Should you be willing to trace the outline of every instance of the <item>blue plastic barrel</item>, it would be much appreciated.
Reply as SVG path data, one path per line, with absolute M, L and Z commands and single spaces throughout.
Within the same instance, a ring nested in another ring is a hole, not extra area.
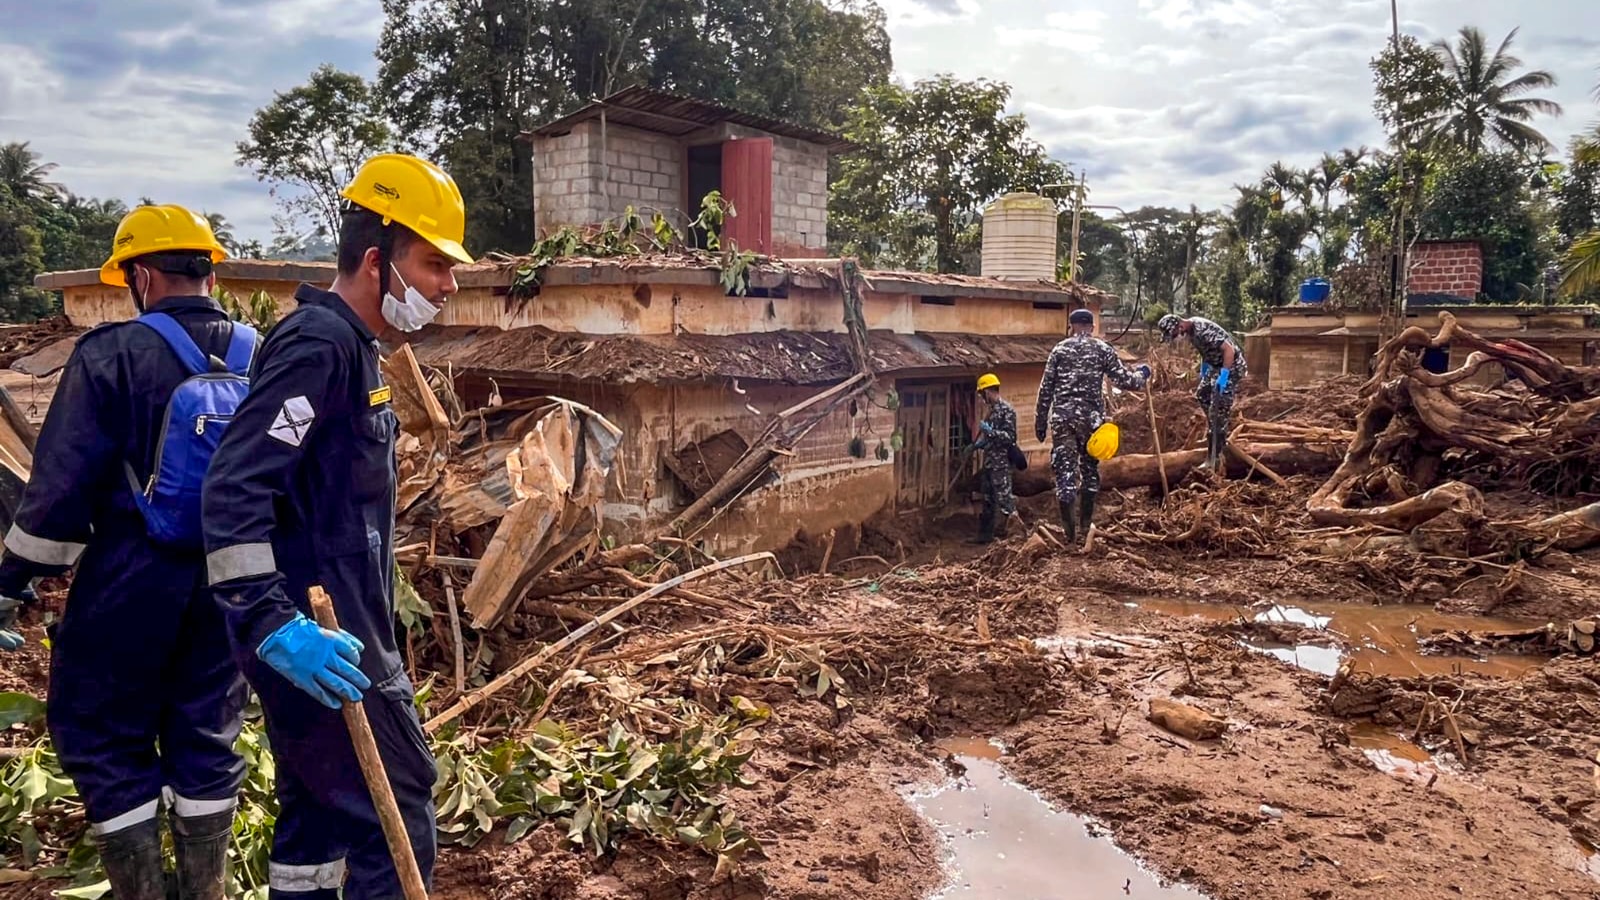
M 1299 299 L 1301 303 L 1310 304 L 1319 304 L 1325 302 L 1331 293 L 1331 284 L 1327 279 L 1318 277 L 1304 280 L 1299 289 Z

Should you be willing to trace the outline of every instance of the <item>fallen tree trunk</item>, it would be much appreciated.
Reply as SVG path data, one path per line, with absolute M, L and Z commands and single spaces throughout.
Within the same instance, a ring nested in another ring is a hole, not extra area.
M 1100 464 L 1101 488 L 1158 487 L 1161 483 L 1161 467 L 1164 462 L 1168 480 L 1175 485 L 1191 474 L 1205 461 L 1207 454 L 1204 449 L 1165 452 L 1160 458 L 1153 454 L 1132 455 L 1113 458 Z M 1247 444 L 1238 448 L 1274 471 L 1286 476 L 1321 473 L 1332 470 L 1339 463 L 1340 453 L 1327 445 L 1295 444 Z M 1228 475 L 1242 477 L 1252 470 L 1249 464 L 1240 459 L 1227 459 Z
M 1600 542 L 1600 503 L 1595 503 L 1541 520 L 1528 526 L 1537 537 L 1553 548 L 1570 551 L 1588 548 Z

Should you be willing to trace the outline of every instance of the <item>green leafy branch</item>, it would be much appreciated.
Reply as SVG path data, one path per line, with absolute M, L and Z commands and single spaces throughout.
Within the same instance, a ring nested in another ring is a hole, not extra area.
M 613 258 L 639 256 L 649 253 L 672 253 L 704 256 L 707 263 L 717 262 L 721 282 L 729 293 L 742 296 L 748 292 L 748 270 L 762 259 L 757 253 L 729 248 L 723 253 L 722 236 L 727 217 L 737 212 L 718 190 L 703 196 L 698 215 L 681 231 L 660 211 L 653 212 L 648 221 L 630 205 L 620 218 L 592 226 L 563 226 L 536 242 L 523 257 L 496 257 L 514 267 L 509 294 L 512 300 L 525 300 L 538 292 L 545 268 L 559 260 L 573 258 Z
M 603 739 L 584 738 L 547 719 L 528 737 L 474 750 L 469 736 L 461 735 L 442 741 L 437 749 L 441 774 L 435 793 L 442 839 L 472 847 L 503 823 L 505 843 L 516 843 L 546 820 L 556 824 L 571 842 L 599 856 L 615 849 L 621 837 L 630 830 L 699 848 L 716 856 L 719 876 L 761 845 L 743 829 L 718 795 L 723 785 L 748 786 L 739 772 L 752 753 L 740 737 L 769 713 L 766 709 L 736 697 L 734 713 L 687 729 L 678 739 L 655 743 L 636 738 L 619 722 L 613 722 Z

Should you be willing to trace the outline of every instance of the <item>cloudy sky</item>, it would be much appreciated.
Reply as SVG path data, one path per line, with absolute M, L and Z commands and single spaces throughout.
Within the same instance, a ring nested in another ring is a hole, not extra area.
M 880 0 L 889 14 L 897 73 L 907 80 L 943 72 L 1009 81 L 1015 104 L 1055 156 L 1087 171 L 1095 202 L 1125 206 L 1223 204 L 1233 183 L 1253 179 L 1275 159 L 1306 166 L 1327 149 L 1383 142 L 1372 114 L 1368 59 L 1381 47 L 1389 28 L 1389 0 Z M 244 237 L 269 238 L 273 205 L 265 187 L 234 163 L 234 149 L 252 112 L 326 61 L 371 76 L 382 12 L 376 0 L 8 0 L 0 52 L 0 141 L 27 140 L 49 160 L 59 163 L 58 179 L 80 194 L 134 199 L 142 195 L 225 213 Z M 1517 51 L 1528 65 L 1552 71 L 1562 82 L 1550 95 L 1568 108 L 1565 118 L 1538 124 L 1559 145 L 1600 116 L 1589 92 L 1600 79 L 1600 7 L 1592 0 L 1539 0 L 1519 5 L 1497 0 L 1400 0 L 1403 31 L 1431 40 L 1475 23 L 1495 40 L 1520 25 Z

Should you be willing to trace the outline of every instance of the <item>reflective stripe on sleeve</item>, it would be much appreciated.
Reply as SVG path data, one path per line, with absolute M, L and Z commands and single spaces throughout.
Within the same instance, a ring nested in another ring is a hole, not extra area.
M 208 554 L 206 558 L 209 582 L 213 586 L 229 581 L 274 573 L 277 569 L 271 544 L 266 542 L 235 545 L 218 549 Z
M 86 544 L 46 539 L 30 534 L 14 523 L 4 537 L 4 545 L 7 550 L 37 564 L 51 566 L 70 566 L 75 564 L 85 549 Z

